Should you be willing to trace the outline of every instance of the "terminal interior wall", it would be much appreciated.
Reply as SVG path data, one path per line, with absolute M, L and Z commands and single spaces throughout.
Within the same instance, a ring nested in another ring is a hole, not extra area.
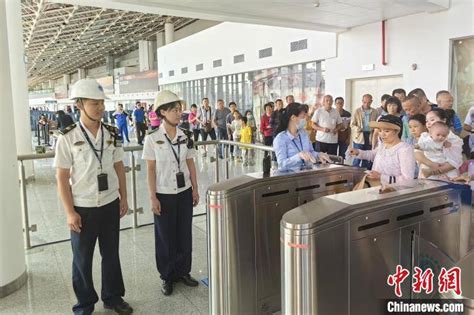
M 403 88 L 410 90 L 417 87 L 423 87 L 429 98 L 433 99 L 436 92 L 442 89 L 449 89 L 451 57 L 451 40 L 474 35 L 473 20 L 473 2 L 469 0 L 452 0 L 450 10 L 430 14 L 426 13 L 408 16 L 387 21 L 386 30 L 387 41 L 386 39 L 388 66 L 382 66 L 382 43 L 381 22 L 354 28 L 338 35 L 337 46 L 337 57 L 326 59 L 326 91 L 331 94 L 345 96 L 350 101 L 351 92 L 348 88 L 347 81 L 352 79 L 396 75 L 403 75 Z M 375 64 L 375 71 L 362 72 L 362 65 Z M 412 64 L 417 64 L 417 70 L 412 70 Z M 351 100 L 356 103 L 361 100 Z
M 336 56 L 336 34 L 332 33 L 256 25 L 225 22 L 186 38 L 167 45 L 158 49 L 158 67 L 160 74 L 160 85 L 246 72 L 321 60 Z M 290 52 L 290 42 L 307 39 L 307 49 Z M 259 51 L 267 48 L 272 48 L 272 55 L 264 58 L 259 58 Z M 235 63 L 233 57 L 244 54 L 244 61 Z M 214 66 L 214 61 L 221 60 L 222 66 Z M 197 70 L 197 66 L 202 64 L 202 70 Z M 170 71 L 174 71 L 174 75 L 170 76 Z M 187 73 L 182 73 L 185 67 Z

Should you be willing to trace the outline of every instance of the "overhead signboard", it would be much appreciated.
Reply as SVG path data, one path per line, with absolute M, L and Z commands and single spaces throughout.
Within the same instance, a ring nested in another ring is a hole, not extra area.
M 156 92 L 158 89 L 158 74 L 157 70 L 151 70 L 149 71 L 141 72 L 137 73 L 120 75 L 119 78 L 119 93 L 122 94 L 130 93 L 151 92 Z
M 67 99 L 68 97 L 68 86 L 66 85 L 57 85 L 56 87 L 55 85 L 54 91 L 55 99 Z
M 96 79 L 96 81 L 103 87 L 105 95 L 110 95 L 114 94 L 114 87 L 113 76 L 108 76 L 104 77 Z

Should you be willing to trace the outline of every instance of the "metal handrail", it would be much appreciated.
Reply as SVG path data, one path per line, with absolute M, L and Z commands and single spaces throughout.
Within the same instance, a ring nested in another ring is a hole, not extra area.
M 39 160 L 53 158 L 55 157 L 55 152 L 26 154 L 17 155 L 18 162 L 19 160 L 21 192 L 23 223 L 23 228 L 25 235 L 25 248 L 28 249 L 32 248 L 30 236 L 30 232 L 36 230 L 36 225 L 29 226 L 29 218 L 27 198 L 27 191 L 26 187 L 27 183 L 24 161 L 33 160 Z M 230 146 L 238 146 L 243 148 L 254 149 L 269 152 L 274 152 L 273 147 L 257 144 L 249 144 L 226 140 L 212 140 L 208 141 L 199 141 L 194 143 L 195 147 L 208 145 L 215 146 L 215 183 L 218 183 L 220 179 L 219 168 L 219 163 L 220 157 L 218 148 L 220 144 L 225 146 L 224 156 L 225 166 L 225 179 L 229 179 L 229 150 Z M 137 165 L 134 152 L 143 151 L 143 146 L 138 145 L 123 146 L 124 152 L 131 152 L 130 161 L 130 166 L 126 168 L 126 172 L 131 172 L 131 201 L 130 205 L 134 208 L 129 209 L 128 214 L 133 214 L 133 228 L 139 227 L 138 222 L 138 213 L 143 213 L 143 208 L 139 208 L 137 203 L 136 182 L 136 172 L 141 170 L 140 165 Z M 335 163 L 344 164 L 342 157 L 330 155 L 330 157 Z

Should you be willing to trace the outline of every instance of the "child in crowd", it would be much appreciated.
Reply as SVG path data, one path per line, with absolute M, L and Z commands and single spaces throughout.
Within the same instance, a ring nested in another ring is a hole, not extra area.
M 420 138 L 422 133 L 427 132 L 425 115 L 421 114 L 417 114 L 409 118 L 409 122 L 408 124 L 411 137 L 406 139 L 405 142 L 411 145 L 415 146 L 418 142 L 419 138 Z M 419 162 L 417 162 L 415 172 L 415 178 L 419 178 L 420 168 Z
M 429 177 L 435 175 L 448 174 L 452 171 L 457 169 L 463 164 L 462 149 L 463 141 L 457 136 L 453 132 L 449 131 L 447 137 L 447 142 L 443 148 L 442 152 L 445 162 L 441 163 L 434 162 L 427 158 L 424 151 L 415 150 L 415 156 L 420 165 L 423 164 L 422 173 L 423 177 Z M 432 127 L 438 122 L 443 122 L 446 126 L 447 117 L 445 111 L 439 108 L 435 108 L 426 114 L 426 127 L 430 133 Z M 450 174 L 455 174 L 454 172 Z
M 253 137 L 253 133 L 252 128 L 248 122 L 248 118 L 246 117 L 242 117 L 241 124 L 242 126 L 240 143 L 250 144 L 254 142 L 252 142 Z M 249 148 L 242 148 L 242 153 L 244 164 L 242 165 L 246 166 L 251 165 L 251 166 L 255 165 L 254 158 L 254 150 Z
M 241 114 L 237 111 L 233 112 L 234 119 L 232 122 L 230 127 L 232 131 L 234 141 L 236 142 L 240 142 L 241 138 L 242 122 L 242 118 Z M 236 146 L 235 148 L 234 157 L 237 162 L 242 162 L 241 151 L 240 147 Z
M 160 125 L 161 122 L 160 119 L 156 113 L 153 109 L 152 110 L 153 105 L 154 104 L 150 105 L 148 112 L 148 119 L 152 130 L 158 129 Z
M 423 133 L 427 132 L 425 115 L 421 114 L 417 114 L 409 118 L 409 130 L 412 137 L 406 140 L 408 141 L 405 141 L 412 145 L 417 145 L 418 141 Z
M 423 151 L 426 158 L 435 163 L 446 163 L 447 159 L 444 153 L 444 148 L 448 148 L 452 145 L 447 140 L 450 130 L 448 126 L 443 122 L 437 121 L 432 124 L 429 132 L 422 133 L 415 148 Z M 422 163 L 420 177 L 423 177 L 431 179 L 444 179 L 453 178 L 459 176 L 459 172 L 458 169 L 451 170 L 445 174 L 441 175 L 432 174 L 426 166 Z
M 192 104 L 191 107 L 191 111 L 188 116 L 188 120 L 190 128 L 190 129 L 193 133 L 194 142 L 197 142 L 199 138 L 200 133 L 199 124 L 197 120 L 197 114 L 198 108 L 196 104 Z

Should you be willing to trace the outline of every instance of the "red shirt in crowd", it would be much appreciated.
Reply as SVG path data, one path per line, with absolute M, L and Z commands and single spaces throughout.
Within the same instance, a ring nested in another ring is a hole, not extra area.
M 268 115 L 266 113 L 262 115 L 261 120 L 260 126 L 260 130 L 264 135 L 265 137 L 272 136 L 273 134 L 273 130 L 270 123 L 270 116 L 266 116 Z

